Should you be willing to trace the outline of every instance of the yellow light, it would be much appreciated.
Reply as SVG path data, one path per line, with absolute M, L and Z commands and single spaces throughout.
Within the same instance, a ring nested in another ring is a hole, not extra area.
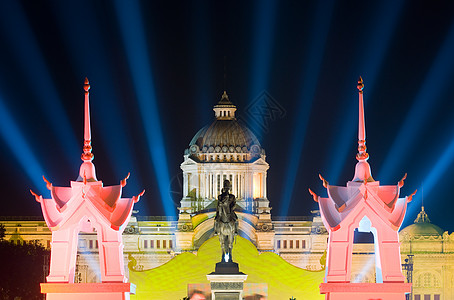
M 261 198 L 262 196 L 262 177 L 260 173 L 254 173 L 253 176 L 253 198 Z
M 270 252 L 259 254 L 255 246 L 247 239 L 237 236 L 232 255 L 233 260 L 239 264 L 240 271 L 248 275 L 246 283 L 266 283 L 268 287 L 268 300 L 290 299 L 293 295 L 296 299 L 315 300 L 323 300 L 325 295 L 320 295 L 318 285 L 322 283 L 325 274 L 324 270 L 315 272 L 306 270 L 293 266 L 274 253 Z M 197 255 L 187 252 L 178 255 L 164 265 L 153 269 L 140 272 L 130 270 L 130 281 L 137 285 L 136 295 L 131 295 L 131 299 L 181 299 L 187 295 L 188 284 L 204 283 L 209 284 L 206 275 L 214 271 L 215 265 L 219 260 L 221 252 L 218 237 L 213 237 L 204 243 L 199 249 Z

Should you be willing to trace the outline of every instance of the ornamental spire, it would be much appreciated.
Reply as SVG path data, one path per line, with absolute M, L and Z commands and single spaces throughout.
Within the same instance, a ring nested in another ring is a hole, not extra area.
M 356 158 L 358 161 L 355 168 L 355 173 L 353 181 L 358 182 L 373 182 L 374 180 L 371 174 L 370 166 L 367 161 L 369 157 L 368 153 L 366 151 L 366 141 L 365 120 L 364 111 L 363 94 L 363 90 L 364 86 L 363 81 L 361 77 L 359 77 L 357 86 L 359 93 L 359 113 L 358 136 L 358 152 Z
M 85 78 L 84 87 L 85 100 L 84 113 L 84 139 L 83 152 L 81 158 L 83 162 L 80 168 L 79 175 L 77 181 L 90 182 L 97 181 L 95 167 L 92 161 L 94 157 L 93 152 L 92 154 L 91 137 L 90 115 L 89 94 L 90 85 L 88 79 L 89 78 Z
M 358 80 L 357 89 L 358 87 L 359 95 L 359 116 L 358 139 L 358 153 L 356 157 L 358 161 L 364 161 L 368 159 L 369 157 L 368 153 L 366 151 L 366 142 L 365 119 L 364 112 L 363 91 L 364 85 L 362 77 L 360 76 Z
M 85 100 L 84 123 L 84 140 L 83 153 L 81 157 L 81 158 L 84 162 L 93 160 L 94 156 L 92 152 L 91 141 L 91 131 L 90 118 L 89 97 L 89 93 L 90 85 L 88 79 L 89 78 L 85 78 L 84 86 L 85 96 Z

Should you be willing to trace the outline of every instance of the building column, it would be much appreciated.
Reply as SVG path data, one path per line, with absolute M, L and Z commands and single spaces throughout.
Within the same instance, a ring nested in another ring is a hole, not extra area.
M 207 172 L 205 170 L 204 174 L 205 184 L 205 194 L 203 198 L 204 200 L 208 198 L 209 190 L 209 180 L 208 176 L 209 176 Z
M 189 182 L 188 177 L 189 175 L 185 172 L 183 174 L 183 198 L 187 196 L 188 194 L 188 180 Z

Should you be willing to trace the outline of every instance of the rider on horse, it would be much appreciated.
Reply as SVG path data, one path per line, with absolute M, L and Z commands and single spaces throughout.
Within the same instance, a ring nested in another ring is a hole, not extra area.
M 238 232 L 238 218 L 234 210 L 236 202 L 235 196 L 229 193 L 231 188 L 231 184 L 229 180 L 224 180 L 224 186 L 221 193 L 218 197 L 217 210 L 216 209 L 215 223 L 214 230 L 215 234 L 219 234 L 219 237 L 223 254 L 222 255 L 222 259 L 225 260 L 225 255 L 227 254 L 228 259 L 230 262 L 232 257 L 231 253 L 233 244 L 234 237 Z

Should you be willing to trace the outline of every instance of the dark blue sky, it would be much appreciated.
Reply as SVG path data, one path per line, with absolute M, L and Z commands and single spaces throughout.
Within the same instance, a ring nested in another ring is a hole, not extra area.
M 91 83 L 92 138 L 98 177 L 107 185 L 116 184 L 130 171 L 131 178 L 124 192 L 125 197 L 135 195 L 144 188 L 148 191 L 137 206 L 142 215 L 175 214 L 181 192 L 179 167 L 185 149 L 193 136 L 200 128 L 213 120 L 212 106 L 219 100 L 225 85 L 230 98 L 238 107 L 238 115 L 257 135 L 266 151 L 270 168 L 268 174 L 268 194 L 274 215 L 307 215 L 317 207 L 306 190 L 309 186 L 320 195 L 327 195 L 318 179 L 319 172 L 332 184 L 343 185 L 353 177 L 357 141 L 357 79 L 360 74 L 365 83 L 367 143 L 373 177 L 385 184 L 395 184 L 407 172 L 403 195 L 419 190 L 409 208 L 406 225 L 414 220 L 421 204 L 423 186 L 425 207 L 432 220 L 446 230 L 454 231 L 454 224 L 445 213 L 454 208 L 452 199 L 454 148 L 454 2 L 450 1 L 221 1 L 202 2 L 136 1 L 0 1 L 0 163 L 2 167 L 1 210 L 3 215 L 41 215 L 40 208 L 28 191 L 29 187 L 48 196 L 41 174 L 57 185 L 66 185 L 77 178 L 83 135 L 83 80 L 86 75 Z M 279 110 L 270 110 L 263 99 L 274 105 Z M 266 115 L 256 115 L 260 108 Z M 224 84 L 224 59 L 226 79 Z

